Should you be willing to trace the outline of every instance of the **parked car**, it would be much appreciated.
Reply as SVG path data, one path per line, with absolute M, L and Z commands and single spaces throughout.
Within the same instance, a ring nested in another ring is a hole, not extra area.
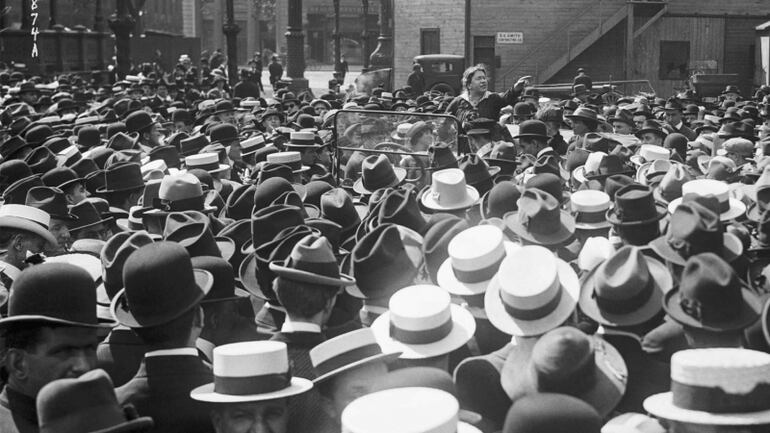
M 431 91 L 435 91 L 452 95 L 452 96 L 460 94 L 462 87 L 461 83 L 462 75 L 465 69 L 465 57 L 458 55 L 431 54 L 429 55 L 419 55 L 414 57 L 414 62 L 419 63 L 422 67 L 425 80 L 425 89 Z

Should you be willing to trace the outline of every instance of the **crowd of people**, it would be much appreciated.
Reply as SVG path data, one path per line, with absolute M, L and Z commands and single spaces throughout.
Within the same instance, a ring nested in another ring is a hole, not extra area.
M 483 66 L 467 69 L 459 97 L 412 89 L 343 95 L 334 79 L 324 95 L 289 90 L 287 82 L 271 78 L 273 95 L 239 96 L 220 64 L 194 74 L 187 56 L 170 76 L 144 72 L 107 84 L 70 73 L 43 78 L 15 70 L 0 73 L 0 381 L 0 432 L 163 432 L 540 433 L 767 432 L 770 427 L 770 129 L 770 87 L 747 96 L 729 85 L 716 103 L 704 104 L 692 90 L 663 99 L 654 95 L 623 95 L 613 88 L 595 88 L 583 70 L 564 100 L 543 98 L 525 76 L 503 93 L 491 92 Z

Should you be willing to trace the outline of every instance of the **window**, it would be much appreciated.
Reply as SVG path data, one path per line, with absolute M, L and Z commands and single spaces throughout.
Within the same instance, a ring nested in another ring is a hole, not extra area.
M 421 38 L 420 41 L 420 54 L 440 54 L 440 32 L 438 28 L 421 28 L 420 31 Z
M 448 62 L 436 62 L 430 64 L 430 68 L 432 72 L 439 73 L 449 73 L 453 72 L 455 68 L 455 64 Z
M 684 80 L 688 79 L 689 73 L 690 45 L 690 41 L 660 41 L 659 72 L 659 79 L 664 80 Z

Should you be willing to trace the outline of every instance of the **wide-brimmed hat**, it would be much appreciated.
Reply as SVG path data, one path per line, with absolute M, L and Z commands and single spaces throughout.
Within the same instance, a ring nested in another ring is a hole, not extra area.
M 69 187 L 84 181 L 82 177 L 78 176 L 76 172 L 70 168 L 66 167 L 57 167 L 57 168 L 50 170 L 43 175 L 41 179 L 46 186 L 56 187 L 62 190 L 66 190 Z
M 41 186 L 31 188 L 27 193 L 26 205 L 32 207 L 42 210 L 49 214 L 51 218 L 69 222 L 77 220 L 77 217 L 71 213 L 67 204 L 67 200 L 64 192 L 58 188 Z
M 371 155 L 363 159 L 361 176 L 353 185 L 353 190 L 357 193 L 363 195 L 368 195 L 380 188 L 393 187 L 401 183 L 406 177 L 407 173 L 405 169 L 393 166 L 389 158 L 382 153 L 377 155 Z
M 439 268 L 437 274 L 437 280 L 438 285 L 453 295 L 464 296 L 472 296 L 481 294 L 485 292 L 489 283 L 496 274 L 503 260 L 509 251 L 515 250 L 519 245 L 506 240 L 502 230 L 494 225 L 481 225 L 469 228 L 456 235 L 449 243 L 447 249 L 448 257 Z
M 207 271 L 193 269 L 189 255 L 185 248 L 177 243 L 164 241 L 145 245 L 137 250 L 126 260 L 123 270 L 124 288 L 114 297 L 111 307 L 111 312 L 120 323 L 131 328 L 141 328 L 158 326 L 172 321 L 198 305 L 212 287 L 213 276 Z
M 569 115 L 563 116 L 570 119 L 574 119 L 587 120 L 597 122 L 598 120 L 598 116 L 596 112 L 592 109 L 583 106 L 579 106 L 573 113 Z
M 744 214 L 746 210 L 746 205 L 739 200 L 730 196 L 728 184 L 724 182 L 712 179 L 695 179 L 682 185 L 682 197 L 672 200 L 668 206 L 668 210 L 672 214 L 679 205 L 696 197 L 712 195 L 716 197 L 718 201 L 718 212 L 722 221 L 729 221 L 738 218 Z
M 649 224 L 656 222 L 665 217 L 667 213 L 665 207 L 656 203 L 653 196 L 652 190 L 647 186 L 635 184 L 630 184 L 619 189 L 615 195 L 615 206 L 606 213 L 607 220 L 612 224 L 618 226 L 633 226 Z
M 342 431 L 360 433 L 397 432 L 424 433 L 482 433 L 478 428 L 459 420 L 460 406 L 458 400 L 449 392 L 439 389 L 414 386 L 410 387 L 387 389 L 371 393 L 358 398 L 346 406 L 341 415 Z
M 545 391 L 572 395 L 588 403 L 603 417 L 608 416 L 623 397 L 626 389 L 628 371 L 622 356 L 614 347 L 597 336 L 588 336 L 577 328 L 564 326 L 554 329 L 539 338 L 530 351 L 522 350 L 514 350 L 507 358 L 501 374 L 501 384 L 506 393 L 514 401 L 524 396 Z
M 179 153 L 180 157 L 183 157 L 196 154 L 202 150 L 209 142 L 205 135 L 201 134 L 197 134 L 180 140 L 179 143 Z
M 201 169 L 213 174 L 220 173 L 230 169 L 230 166 L 226 164 L 221 164 L 219 160 L 219 155 L 216 153 L 202 153 L 198 154 L 192 155 L 185 157 L 185 165 L 188 170 L 197 169 Z
M 638 166 L 651 162 L 659 160 L 668 160 L 671 155 L 671 151 L 664 147 L 656 145 L 646 144 L 641 145 L 637 154 L 630 157 L 631 162 Z
M 459 169 L 451 168 L 434 172 L 432 175 L 432 182 L 430 187 L 423 192 L 420 199 L 423 206 L 428 209 L 435 211 L 449 211 L 465 209 L 471 207 L 479 201 L 479 193 L 474 187 L 467 185 L 464 172 Z
M 489 166 L 484 159 L 475 154 L 469 154 L 462 157 L 459 162 L 459 168 L 464 172 L 466 181 L 467 184 L 475 187 L 489 181 L 500 172 L 501 168 L 497 166 Z
M 100 224 L 104 224 L 113 221 L 113 217 L 102 217 L 95 205 L 87 200 L 83 200 L 70 208 L 71 213 L 77 218 L 77 220 L 69 224 L 69 230 L 74 233 Z
M 113 384 L 108 374 L 103 369 L 97 369 L 85 373 L 77 378 L 65 378 L 53 381 L 44 386 L 38 394 L 36 404 L 39 429 L 40 433 L 77 433 L 88 432 L 111 433 L 132 433 L 149 432 L 154 425 L 152 417 L 143 417 L 131 416 L 135 411 L 127 410 L 118 403 Z
M 435 170 L 442 170 L 448 168 L 458 168 L 458 158 L 453 151 L 451 146 L 445 143 L 440 142 L 432 145 L 428 148 L 428 166 Z
M 426 220 L 421 212 L 416 199 L 416 191 L 401 189 L 392 192 L 384 196 L 379 206 L 379 210 L 374 218 L 370 219 L 370 225 L 374 226 L 385 223 L 391 223 L 400 225 L 406 227 L 419 233 L 423 232 L 426 224 Z M 358 207 L 359 211 L 364 214 L 362 207 Z
M 338 264 L 329 241 L 324 236 L 308 235 L 297 243 L 286 261 L 270 263 L 269 269 L 279 277 L 294 281 L 329 286 L 346 286 L 355 284 L 355 279 L 350 276 L 340 273 Z
M 667 132 L 659 121 L 653 119 L 645 120 L 641 128 L 634 133 L 637 138 L 641 139 L 642 135 L 648 133 L 653 133 L 665 138 L 668 133 Z
M 602 191 L 590 190 L 580 190 L 574 192 L 570 197 L 570 203 L 571 211 L 575 219 L 575 228 L 581 230 L 592 230 L 609 228 L 611 224 L 607 221 L 606 212 L 612 204 L 609 195 Z
M 652 258 L 644 256 L 638 247 L 626 246 L 615 252 L 611 257 L 588 273 L 581 281 L 582 290 L 579 303 L 582 312 L 601 324 L 612 326 L 631 326 L 643 323 L 659 314 L 662 309 L 662 298 L 673 286 L 673 279 L 665 265 Z
M 392 295 L 389 301 L 389 311 L 379 316 L 374 322 L 371 327 L 375 334 L 377 341 L 385 351 L 401 351 L 401 359 L 424 359 L 447 354 L 461 347 L 471 339 L 476 329 L 476 324 L 471 313 L 461 307 L 451 303 L 450 295 L 438 286 L 428 285 L 417 285 L 404 288 Z
M 361 222 L 361 212 L 358 211 L 349 194 L 343 188 L 333 188 L 322 195 L 320 199 L 320 206 L 321 216 L 330 220 L 340 225 L 345 233 L 355 229 Z
M 292 376 L 286 343 L 274 341 L 254 341 L 224 345 L 214 348 L 212 361 L 213 382 L 193 389 L 189 396 L 194 400 L 212 403 L 232 403 L 255 402 L 286 398 L 304 393 L 313 388 L 311 380 Z
M 644 400 L 644 409 L 658 418 L 692 424 L 711 426 L 753 426 L 770 424 L 770 400 L 761 395 L 766 390 L 768 383 L 767 371 L 770 366 L 770 355 L 758 351 L 736 348 L 706 348 L 678 351 L 671 356 L 671 391 L 653 395 Z
M 368 328 L 363 328 L 346 333 L 321 343 L 310 350 L 309 355 L 311 361 L 317 375 L 313 380 L 314 384 L 321 383 L 341 374 L 361 366 L 376 362 L 388 363 L 398 358 L 401 353 L 397 352 L 385 353 L 379 345 L 372 330 Z
M 680 164 L 671 164 L 668 170 L 663 176 L 653 190 L 653 194 L 656 200 L 664 204 L 667 204 L 676 199 L 682 197 L 682 188 L 684 184 L 694 179 L 684 165 Z
M 3 204 L 0 208 L 0 228 L 6 228 L 26 231 L 39 236 L 52 245 L 57 245 L 56 238 L 48 231 L 51 216 L 43 210 L 29 206 L 17 204 Z
M 668 315 L 679 323 L 690 327 L 719 332 L 742 330 L 756 322 L 760 315 L 762 306 L 758 296 L 740 280 L 730 265 L 715 253 L 702 253 L 689 257 L 684 267 L 679 287 L 671 291 L 665 296 L 664 307 Z
M 520 248 L 510 252 L 501 264 L 497 274 L 490 283 L 485 294 L 484 306 L 489 319 L 496 328 L 508 334 L 518 336 L 537 336 L 557 327 L 566 321 L 575 310 L 580 292 L 580 284 L 576 274 L 569 264 L 559 259 L 550 251 L 544 247 L 531 245 Z
M 588 160 L 584 169 L 584 179 L 601 181 L 612 175 L 623 174 L 633 176 L 635 171 L 626 166 L 621 158 L 617 155 L 613 154 L 605 155 L 598 161 L 598 165 L 594 168 L 588 166 Z
M 298 173 L 305 172 L 311 168 L 302 164 L 301 156 L 300 152 L 294 151 L 286 151 L 284 152 L 278 152 L 267 155 L 266 161 L 269 163 L 280 164 L 288 166 L 291 168 L 293 173 Z
M 166 241 L 176 242 L 185 247 L 191 257 L 208 256 L 222 257 L 226 260 L 230 259 L 234 253 L 234 243 L 230 240 L 217 240 L 212 231 L 209 217 L 198 211 L 186 211 L 184 212 L 172 212 L 167 215 L 163 235 Z
M 148 233 L 144 231 L 129 232 L 118 232 L 108 240 L 101 252 L 100 257 L 102 264 L 102 280 L 107 294 L 111 300 L 123 287 L 123 268 L 126 261 L 131 254 L 143 246 L 154 242 Z
M 518 210 L 505 216 L 504 220 L 507 227 L 526 242 L 539 245 L 557 245 L 566 242 L 575 234 L 575 220 L 569 213 L 560 209 L 559 202 L 551 194 L 536 188 L 527 188 L 517 202 Z
M 140 164 L 132 162 L 121 162 L 107 167 L 104 172 L 105 185 L 97 189 L 97 193 L 102 194 L 139 189 L 144 187 L 144 180 L 141 172 L 141 168 Z

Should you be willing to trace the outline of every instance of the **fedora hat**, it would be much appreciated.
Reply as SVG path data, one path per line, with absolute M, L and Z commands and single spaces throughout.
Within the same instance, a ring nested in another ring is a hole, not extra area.
M 348 233 L 359 225 L 361 221 L 361 214 L 357 210 L 349 194 L 343 188 L 334 188 L 322 194 L 320 201 L 320 215 L 324 218 L 328 219 L 340 225 L 345 233 Z
M 532 245 L 520 248 L 509 252 L 501 264 L 497 274 L 488 285 L 485 295 L 484 304 L 488 318 L 496 328 L 508 334 L 518 336 L 538 336 L 559 326 L 569 318 L 577 305 L 580 289 L 578 278 L 573 269 L 565 262 L 555 257 L 553 253 L 544 247 Z
M 674 353 L 671 357 L 671 391 L 653 395 L 645 399 L 643 404 L 646 411 L 659 418 L 698 425 L 744 427 L 770 424 L 770 400 L 764 397 L 768 384 L 767 370 L 770 366 L 770 355 L 763 352 L 738 348 L 705 348 L 684 350 Z
M 598 122 L 598 117 L 596 111 L 593 110 L 584 106 L 579 106 L 573 113 L 569 115 L 565 115 L 564 117 L 571 119 L 586 120 L 596 122 Z
M 186 157 L 184 156 L 194 155 L 201 151 L 209 142 L 205 135 L 201 134 L 197 134 L 180 140 L 179 143 L 179 153 L 180 157 Z
M 217 241 L 212 233 L 210 219 L 202 213 L 195 211 L 187 211 L 183 212 L 172 212 L 167 215 L 163 235 L 165 241 L 176 242 L 185 247 L 190 257 L 209 256 L 221 257 L 228 261 L 234 253 L 234 245 L 231 241 L 227 242 Z M 225 247 L 224 251 L 219 247 Z
M 352 433 L 402 432 L 419 433 L 481 433 L 476 427 L 459 420 L 460 406 L 456 398 L 448 392 L 442 390 L 424 387 L 405 387 L 379 391 L 359 397 L 348 405 L 341 414 L 342 431 Z
M 78 219 L 68 225 L 70 232 L 74 233 L 96 226 L 96 225 L 108 223 L 113 221 L 112 217 L 103 218 L 93 203 L 84 200 L 70 208 L 71 213 Z
M 73 215 L 67 205 L 67 201 L 64 192 L 57 188 L 44 186 L 30 188 L 27 194 L 26 205 L 32 207 L 42 210 L 49 214 L 51 218 L 67 221 L 68 222 L 77 220 L 77 216 Z
M 213 283 L 211 289 L 201 302 L 203 304 L 218 302 L 222 302 L 243 299 L 235 294 L 235 279 L 233 267 L 227 260 L 220 257 L 212 256 L 198 256 L 191 258 L 193 268 L 208 271 L 213 276 Z
M 35 149 L 25 157 L 25 161 L 29 165 L 30 169 L 33 173 L 41 175 L 57 167 L 57 162 L 56 157 L 47 147 L 39 147 Z
M 540 432 L 561 433 L 613 433 L 606 431 L 602 428 L 602 419 L 595 409 L 587 403 L 570 395 L 555 393 L 538 393 L 525 396 L 516 400 L 507 413 L 502 433 L 527 433 Z M 630 433 L 634 430 L 618 430 L 614 433 Z M 644 433 L 665 433 L 665 431 L 657 432 L 653 431 Z
M 450 145 L 439 142 L 428 147 L 428 166 L 435 170 L 442 170 L 448 168 L 458 168 L 458 158 L 454 153 Z
M 258 402 L 285 398 L 302 394 L 312 389 L 313 384 L 310 380 L 298 377 L 292 377 L 287 346 L 284 342 L 270 341 L 254 341 L 224 345 L 214 348 L 212 362 L 213 382 L 196 388 L 189 393 L 193 400 L 211 403 L 229 403 Z
M 26 231 L 39 236 L 52 245 L 57 245 L 57 241 L 48 229 L 49 229 L 51 215 L 43 210 L 30 206 L 18 204 L 3 204 L 0 208 L 0 228 L 6 228 Z
M 738 218 L 744 214 L 746 210 L 746 205 L 739 200 L 730 196 L 728 184 L 724 182 L 712 179 L 695 179 L 682 185 L 682 197 L 672 200 L 668 206 L 669 213 L 673 213 L 678 206 L 697 197 L 712 195 L 716 197 L 718 201 L 718 213 L 722 221 L 729 221 Z
M 225 238 L 230 239 L 233 243 L 234 251 L 233 255 L 229 261 L 237 271 L 239 268 L 246 255 L 242 250 L 243 246 L 251 240 L 251 224 L 249 219 L 245 219 L 243 220 L 235 220 L 223 227 L 216 235 L 217 239 Z
M 130 232 L 126 231 L 115 234 L 106 242 L 100 254 L 102 266 L 102 279 L 105 290 L 110 299 L 113 299 L 118 292 L 123 288 L 123 268 L 127 259 L 133 252 L 146 245 L 154 242 L 148 233 L 144 231 L 140 231 Z
M 197 306 L 213 286 L 213 277 L 208 271 L 193 269 L 189 255 L 185 248 L 177 243 L 163 241 L 142 246 L 129 256 L 124 265 L 123 272 L 124 289 L 117 293 L 111 304 L 111 312 L 118 322 L 130 328 L 142 328 L 158 326 L 170 322 Z
M 664 139 L 668 133 L 659 121 L 653 119 L 649 119 L 645 120 L 641 128 L 634 133 L 637 138 L 641 139 L 644 134 L 649 133 L 653 133 L 658 135 Z
M 650 242 L 650 248 L 667 261 L 681 266 L 691 257 L 698 254 L 709 252 L 718 254 L 730 263 L 742 255 L 743 249 L 741 242 L 733 234 L 724 232 L 719 217 L 707 206 L 698 201 L 681 204 L 674 212 L 669 223 L 669 227 L 666 234 Z
M 281 262 L 270 262 L 269 269 L 279 277 L 294 281 L 329 286 L 346 286 L 355 284 L 355 278 L 341 273 L 329 241 L 324 236 L 308 235 L 297 243 L 288 258 Z
M 11 160 L 12 158 L 16 157 L 16 153 L 23 149 L 27 148 L 31 148 L 34 146 L 32 144 L 28 144 L 23 138 L 17 135 L 18 136 L 13 136 L 4 141 L 0 145 L 0 156 L 2 156 L 5 161 Z
M 546 127 L 545 123 L 539 120 L 529 120 L 522 122 L 519 126 L 519 133 L 513 137 L 514 139 L 525 138 L 539 138 L 547 141 L 549 138 Z
M 588 190 L 580 190 L 574 192 L 570 197 L 570 205 L 572 213 L 575 219 L 575 228 L 581 230 L 592 230 L 609 228 L 610 224 L 606 217 L 606 211 L 610 209 L 611 201 L 609 195 L 602 191 Z
M 371 155 L 365 158 L 362 163 L 362 168 L 361 177 L 357 179 L 353 186 L 353 190 L 357 193 L 363 195 L 368 195 L 378 189 L 388 187 L 393 187 L 403 182 L 406 177 L 407 171 L 402 168 L 393 166 L 389 158 L 382 153 L 377 155 Z
M 513 402 L 525 396 L 542 392 L 555 392 L 576 397 L 592 406 L 603 418 L 608 416 L 623 397 L 626 389 L 628 371 L 622 356 L 614 347 L 597 336 L 589 336 L 577 328 L 564 326 L 551 330 L 538 339 L 528 354 L 526 350 L 512 351 L 506 360 L 501 375 L 501 385 Z
M 221 164 L 219 161 L 219 157 L 217 153 L 203 153 L 199 154 L 191 155 L 185 157 L 185 165 L 188 170 L 197 169 L 201 169 L 213 174 L 220 173 L 230 169 L 230 166 L 226 164 Z
M 579 303 L 581 311 L 594 320 L 601 324 L 615 327 L 639 325 L 653 318 L 661 312 L 663 295 L 673 288 L 673 279 L 665 265 L 654 259 L 643 255 L 638 247 L 624 246 L 605 261 L 588 273 L 581 281 L 582 288 Z
M 36 407 L 40 433 L 77 433 L 88 432 L 111 433 L 150 432 L 154 424 L 151 417 L 137 417 L 131 406 L 122 406 L 118 403 L 113 383 L 108 374 L 103 369 L 97 369 L 85 373 L 77 378 L 65 378 L 53 381 L 44 386 L 38 393 Z
M 682 197 L 682 186 L 686 183 L 694 179 L 685 166 L 681 164 L 671 164 L 668 170 L 654 189 L 653 194 L 656 200 L 661 203 L 667 204 L 676 199 Z
M 302 164 L 301 156 L 300 152 L 294 151 L 285 151 L 283 152 L 278 152 L 267 155 L 266 160 L 269 163 L 280 164 L 285 165 L 290 167 L 293 173 L 298 173 L 305 172 L 311 168 Z
M 346 333 L 325 341 L 310 350 L 309 356 L 317 376 L 313 380 L 314 384 L 322 383 L 339 375 L 359 367 L 376 362 L 388 363 L 397 359 L 401 353 L 397 352 L 384 353 L 378 343 L 372 330 L 368 328 L 363 328 Z
M 151 206 L 154 208 L 147 213 L 159 213 L 189 211 L 210 212 L 214 212 L 215 207 L 205 207 L 205 196 L 200 181 L 196 176 L 188 172 L 179 172 L 179 173 L 164 176 L 160 183 L 158 191 L 158 198 L 154 199 L 152 203 L 145 203 L 145 206 Z
M 127 134 L 123 132 L 117 132 L 116 134 L 110 137 L 105 147 L 110 150 L 119 151 L 137 149 L 139 140 L 139 134 L 136 132 L 134 132 Z
M 106 194 L 116 192 L 127 191 L 144 188 L 144 181 L 142 176 L 140 164 L 132 162 L 122 162 L 113 165 L 106 168 L 104 172 L 105 185 L 95 190 L 100 194 Z
M 606 218 L 612 225 L 621 226 L 632 226 L 649 224 L 658 221 L 666 216 L 666 210 L 664 206 L 655 203 L 652 191 L 649 186 L 634 184 L 630 184 L 619 189 L 615 195 L 615 206 L 606 212 Z
M 402 190 L 396 190 L 384 197 L 379 208 L 376 219 L 372 219 L 371 222 L 376 224 L 391 223 L 406 227 L 418 233 L 423 233 L 426 223 L 425 219 L 420 211 L 419 206 L 416 200 L 416 195 L 414 191 Z M 360 213 L 364 213 L 359 206 Z
M 449 243 L 447 247 L 448 258 L 442 263 L 437 272 L 437 284 L 454 296 L 472 296 L 481 294 L 485 292 L 489 283 L 496 274 L 506 254 L 520 246 L 506 240 L 502 230 L 492 225 L 481 225 L 466 229 L 455 236 Z
M 757 295 L 742 282 L 728 263 L 716 254 L 707 252 L 690 256 L 685 264 L 679 286 L 666 294 L 663 306 L 669 316 L 678 322 L 689 327 L 713 331 L 736 331 L 744 329 L 757 321 L 761 313 L 761 302 Z
M 521 195 L 521 190 L 517 185 L 510 181 L 502 181 L 495 184 L 490 191 L 485 194 L 479 202 L 480 216 L 485 219 L 492 217 L 502 218 L 507 212 L 518 211 L 517 202 Z
M 476 186 L 489 181 L 500 172 L 501 168 L 497 166 L 489 166 L 484 159 L 475 154 L 468 154 L 459 159 L 459 168 L 464 172 L 467 185 Z
M 257 187 L 254 185 L 245 184 L 237 187 L 233 191 L 227 198 L 227 199 L 223 215 L 236 221 L 243 220 L 247 220 L 250 218 L 255 202 L 255 194 Z
M 320 209 L 317 207 L 303 202 L 299 195 L 296 191 L 292 190 L 293 191 L 287 191 L 283 193 L 272 202 L 273 205 L 283 204 L 300 208 L 302 211 L 303 218 L 318 218 L 320 215 Z
M 673 165 L 682 165 L 676 162 L 666 159 L 660 159 L 662 160 L 657 160 L 646 162 L 639 167 L 636 172 L 635 181 L 643 185 L 652 185 L 657 184 Z
M 569 213 L 560 209 L 558 201 L 551 195 L 537 188 L 529 188 L 524 190 L 521 197 L 517 202 L 518 210 L 505 216 L 504 220 L 507 227 L 519 237 L 527 242 L 539 245 L 557 245 L 566 242 L 575 234 L 575 220 Z
M 283 229 L 304 224 L 304 220 L 301 209 L 296 206 L 283 205 L 272 205 L 262 209 L 256 210 L 251 217 L 251 226 L 252 236 L 250 245 L 245 245 L 244 248 L 258 248 L 263 244 L 270 241 Z
M 64 190 L 78 183 L 82 183 L 84 179 L 78 175 L 73 169 L 66 167 L 57 167 L 45 173 L 41 178 L 44 185 L 58 188 Z
M 422 237 L 405 227 L 386 223 L 378 226 L 364 236 L 357 242 L 352 250 L 350 260 L 353 275 L 357 283 L 346 288 L 347 294 L 360 299 L 388 299 L 393 293 L 413 283 L 418 274 L 423 261 L 423 257 L 421 249 Z
M 434 211 L 452 211 L 466 209 L 471 207 L 479 201 L 479 192 L 473 187 L 466 184 L 465 173 L 459 169 L 450 168 L 434 172 L 432 175 L 432 182 L 430 187 L 423 192 L 420 199 L 423 206 L 428 209 Z
M 416 285 L 403 288 L 392 295 L 389 301 L 389 310 L 375 319 L 371 327 L 379 344 L 388 352 L 402 352 L 401 359 L 424 359 L 447 354 L 461 347 L 471 339 L 476 329 L 476 323 L 469 311 L 451 303 L 450 295 L 438 286 L 428 285 Z
M 618 174 L 623 174 L 633 176 L 634 170 L 630 169 L 625 165 L 620 157 L 614 154 L 609 154 L 602 157 L 595 168 L 589 166 L 588 161 L 584 167 L 584 177 L 588 180 L 597 180 L 602 181 L 606 179 L 607 177 Z
M 143 110 L 139 110 L 133 112 L 127 116 L 125 122 L 128 133 L 138 132 L 142 132 L 146 129 L 150 127 L 155 123 L 149 113 Z

